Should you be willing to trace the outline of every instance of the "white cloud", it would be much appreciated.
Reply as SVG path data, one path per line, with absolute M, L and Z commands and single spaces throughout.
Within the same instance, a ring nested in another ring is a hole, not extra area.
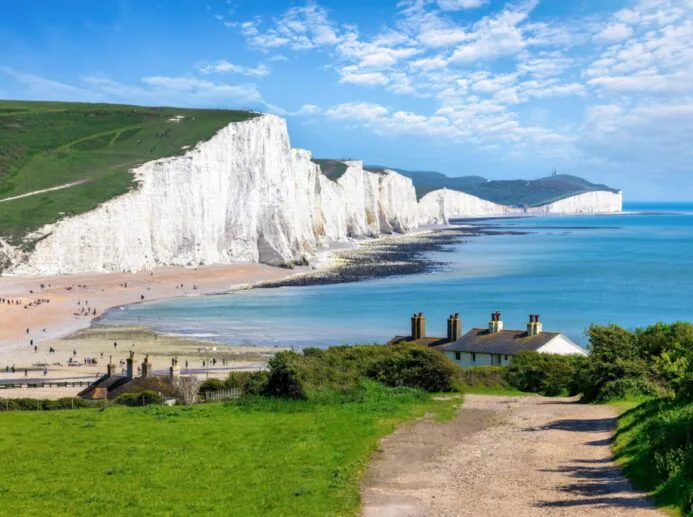
M 264 77 L 270 74 L 271 70 L 264 64 L 260 64 L 255 67 L 245 67 L 247 66 L 233 64 L 225 60 L 221 60 L 216 62 L 202 62 L 195 65 L 195 68 L 200 74 L 205 75 L 215 73 L 219 74 L 230 73 L 234 73 L 247 76 L 256 77 Z
M 473 9 L 481 7 L 487 5 L 489 2 L 489 0 L 438 0 L 437 2 L 442 10 L 450 11 L 454 11 L 466 9 Z
M 602 31 L 595 35 L 595 40 L 604 43 L 611 43 L 623 41 L 633 34 L 633 29 L 629 26 L 623 23 L 613 23 L 604 27 Z
M 342 75 L 340 82 L 347 84 L 374 85 L 383 85 L 389 82 L 387 77 L 383 73 L 379 72 L 362 73 L 353 71 L 348 71 Z

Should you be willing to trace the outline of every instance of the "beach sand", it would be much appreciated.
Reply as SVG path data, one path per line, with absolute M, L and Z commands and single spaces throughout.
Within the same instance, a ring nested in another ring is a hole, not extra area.
M 107 327 L 85 330 L 108 309 L 137 302 L 218 293 L 240 288 L 260 282 L 278 280 L 305 271 L 300 268 L 294 270 L 246 263 L 192 268 L 169 267 L 138 273 L 99 273 L 79 275 L 46 277 L 0 277 L 0 300 L 10 300 L 15 303 L 0 303 L 0 379 L 5 381 L 33 379 L 40 380 L 72 378 L 94 379 L 97 374 L 103 374 L 110 355 L 118 366 L 133 349 L 137 353 L 136 362 L 141 363 L 145 354 L 149 354 L 154 370 L 167 371 L 173 356 L 178 357 L 182 369 L 187 359 L 190 369 L 202 370 L 202 361 L 218 360 L 212 370 L 196 371 L 197 375 L 225 377 L 230 369 L 261 367 L 276 350 L 247 347 L 226 347 L 200 341 L 156 334 L 146 329 Z M 36 388 L 24 389 L 18 394 L 13 390 L 0 391 L 0 397 L 21 396 L 41 397 Z M 96 358 L 97 365 L 84 366 L 86 357 Z M 67 366 L 70 358 L 78 362 L 81 366 Z M 53 388 L 50 394 L 65 390 Z M 15 366 L 15 373 L 4 370 Z M 222 360 L 226 362 L 225 368 L 220 368 Z M 68 390 L 74 395 L 78 390 Z

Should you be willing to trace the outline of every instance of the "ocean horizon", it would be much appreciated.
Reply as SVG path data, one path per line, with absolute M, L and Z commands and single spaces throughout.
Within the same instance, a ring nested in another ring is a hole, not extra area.
M 483 221 L 511 234 L 476 236 L 446 247 L 444 251 L 426 252 L 428 259 L 445 264 L 434 272 L 327 285 L 251 289 L 220 295 L 182 298 L 131 305 L 108 311 L 100 325 L 144 325 L 161 332 L 192 337 L 228 344 L 268 346 L 324 346 L 340 344 L 383 343 L 395 335 L 409 335 L 409 318 L 414 311 L 426 314 L 428 336 L 445 336 L 447 314 L 460 313 L 464 330 L 486 326 L 491 312 L 500 310 L 506 328 L 525 329 L 528 313 L 540 313 L 546 331 L 561 331 L 581 345 L 587 344 L 584 332 L 591 324 L 618 324 L 632 329 L 662 321 L 690 320 L 693 313 L 693 278 L 689 274 L 693 267 L 693 203 L 625 203 L 623 214 L 525 217 Z

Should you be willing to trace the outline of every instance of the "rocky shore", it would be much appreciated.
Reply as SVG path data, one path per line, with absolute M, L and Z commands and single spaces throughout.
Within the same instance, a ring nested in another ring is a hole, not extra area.
M 470 225 L 471 220 L 459 220 L 449 227 L 434 230 L 424 233 L 382 238 L 363 242 L 354 248 L 332 252 L 331 264 L 319 269 L 290 277 L 259 283 L 253 287 L 270 288 L 292 286 L 303 286 L 348 283 L 387 277 L 435 272 L 446 269 L 446 263 L 430 258 L 430 252 L 443 252 L 451 250 L 454 245 L 462 243 L 468 238 L 485 235 L 526 235 L 526 231 L 510 231 L 488 221 L 479 219 Z

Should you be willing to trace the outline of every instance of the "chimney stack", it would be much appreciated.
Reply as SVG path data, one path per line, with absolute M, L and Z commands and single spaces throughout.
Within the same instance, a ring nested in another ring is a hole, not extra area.
M 178 364 L 178 359 L 174 357 L 173 359 L 172 357 L 172 363 L 170 368 L 169 369 L 169 375 L 171 380 L 173 380 L 180 376 L 180 368 Z
M 539 334 L 543 331 L 543 326 L 540 320 L 540 314 L 529 314 L 529 322 L 527 326 L 527 334 L 530 336 L 535 336 Z
M 107 376 L 110 377 L 114 376 L 116 371 L 112 360 L 112 356 L 109 356 L 109 362 L 107 365 Z
M 134 351 L 131 350 L 129 353 L 129 357 L 126 360 L 126 375 L 128 379 L 133 379 L 134 375 L 134 355 L 135 357 Z
M 461 338 L 462 328 L 462 322 L 458 314 L 460 313 L 450 314 L 447 323 L 447 341 L 452 342 L 456 341 Z
M 491 314 L 491 320 L 488 327 L 489 333 L 497 333 L 503 329 L 503 323 L 501 319 L 501 314 L 499 310 Z
M 142 368 L 141 376 L 144 378 L 149 377 L 152 373 L 152 365 L 150 361 L 149 360 L 149 356 L 147 353 L 141 366 Z

